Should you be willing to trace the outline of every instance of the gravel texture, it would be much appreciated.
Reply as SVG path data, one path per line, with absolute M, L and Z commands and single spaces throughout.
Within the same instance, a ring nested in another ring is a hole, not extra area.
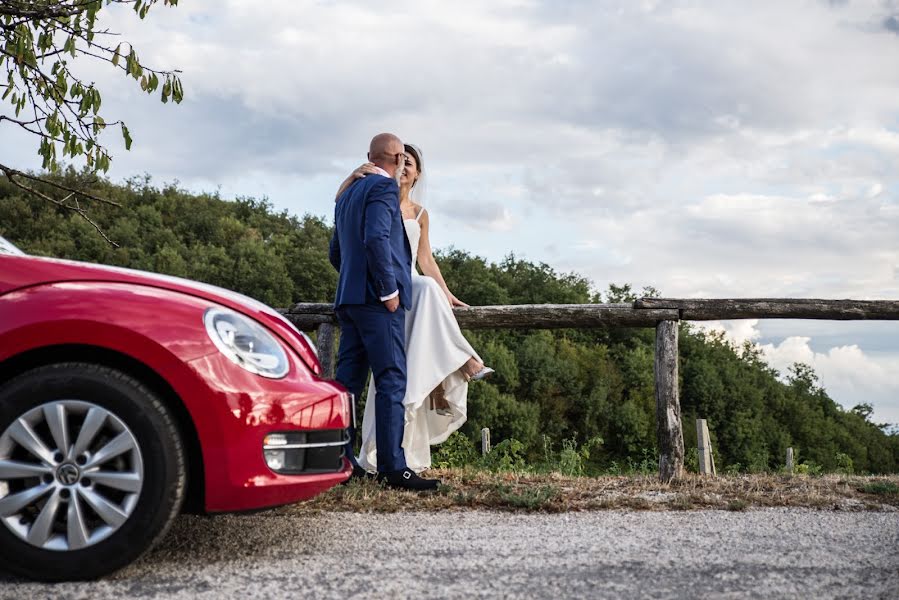
M 102 581 L 48 585 L 19 581 L 0 573 L 0 598 L 111 598 L 359 598 L 486 597 L 519 598 L 899 598 L 899 516 L 894 512 L 838 512 L 797 509 L 763 509 L 744 512 L 710 511 L 661 512 L 611 511 L 552 514 L 453 511 L 434 513 L 292 515 L 276 511 L 247 516 L 181 517 L 163 543 L 138 563 Z

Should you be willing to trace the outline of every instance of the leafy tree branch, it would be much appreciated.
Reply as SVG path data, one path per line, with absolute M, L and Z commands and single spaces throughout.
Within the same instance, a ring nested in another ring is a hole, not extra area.
M 143 63 L 133 45 L 126 41 L 109 43 L 119 35 L 98 27 L 98 15 L 111 4 L 127 5 L 143 20 L 154 5 L 175 6 L 178 0 L 0 0 L 0 126 L 14 126 L 38 138 L 38 154 L 42 159 L 42 168 L 52 173 L 58 171 L 62 159 L 83 159 L 89 173 L 108 172 L 112 158 L 107 148 L 100 140 L 100 134 L 109 127 L 119 127 L 127 151 L 133 143 L 126 123 L 120 120 L 107 121 L 101 113 L 102 95 L 96 84 L 79 77 L 70 67 L 76 60 L 104 62 L 134 80 L 145 93 L 158 96 L 163 103 L 183 101 L 183 90 L 178 71 L 153 68 Z M 0 164 L 0 172 L 14 185 L 54 204 L 74 211 L 90 221 L 79 201 L 96 201 L 101 200 L 81 189 L 68 188 L 41 177 L 27 174 L 11 166 Z M 44 182 L 43 191 L 34 186 L 34 182 Z

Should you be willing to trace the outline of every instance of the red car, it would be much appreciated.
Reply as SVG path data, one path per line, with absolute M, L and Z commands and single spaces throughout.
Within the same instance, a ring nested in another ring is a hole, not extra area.
M 181 510 L 196 512 L 244 511 L 305 500 L 347 479 L 351 470 L 343 446 L 353 414 L 350 396 L 343 388 L 320 377 L 321 368 L 310 340 L 276 311 L 248 297 L 201 283 L 132 270 L 25 255 L 0 236 L 0 568 L 38 580 L 88 579 L 104 575 L 133 561 L 162 537 Z

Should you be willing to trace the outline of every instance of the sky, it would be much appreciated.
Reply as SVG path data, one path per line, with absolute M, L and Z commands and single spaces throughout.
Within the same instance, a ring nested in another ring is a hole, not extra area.
M 364 162 L 369 138 L 387 130 L 423 148 L 433 247 L 456 247 L 494 262 L 514 256 L 587 277 L 598 291 L 613 283 L 655 287 L 666 297 L 763 297 L 899 299 L 899 2 L 850 0 L 734 1 L 397 0 L 393 2 L 282 0 L 187 0 L 176 8 L 154 7 L 143 23 L 129 9 L 104 8 L 99 22 L 134 44 L 146 65 L 181 69 L 186 98 L 180 106 L 163 105 L 105 66 L 79 62 L 76 71 L 102 86 L 106 119 L 124 118 L 135 143 L 126 153 L 116 132 L 103 134 L 113 156 L 112 179 L 149 173 L 158 184 L 176 181 L 186 189 L 219 193 L 223 197 L 267 197 L 277 209 L 332 218 L 334 190 L 351 169 Z M 773 367 L 785 375 L 795 361 L 811 364 L 830 395 L 848 409 L 862 401 L 874 405 L 874 421 L 899 423 L 899 322 L 857 322 L 749 320 L 706 324 L 738 342 L 757 343 Z M 38 167 L 36 142 L 6 127 L 0 129 L 0 163 Z

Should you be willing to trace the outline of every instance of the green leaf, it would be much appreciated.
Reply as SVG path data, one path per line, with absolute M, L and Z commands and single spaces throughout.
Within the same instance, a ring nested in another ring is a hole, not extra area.
M 180 103 L 183 99 L 183 89 L 179 79 L 175 78 L 173 88 L 173 97 L 176 103 Z
M 118 66 L 121 56 L 121 50 L 122 44 L 120 43 L 116 48 L 112 59 L 112 63 L 114 66 Z
M 64 94 L 68 88 L 65 75 L 64 70 L 61 69 L 57 74 L 56 81 L 56 87 L 59 93 Z
M 128 129 L 123 122 L 121 126 L 123 136 L 125 143 L 126 150 L 130 150 L 132 143 L 132 139 Z

